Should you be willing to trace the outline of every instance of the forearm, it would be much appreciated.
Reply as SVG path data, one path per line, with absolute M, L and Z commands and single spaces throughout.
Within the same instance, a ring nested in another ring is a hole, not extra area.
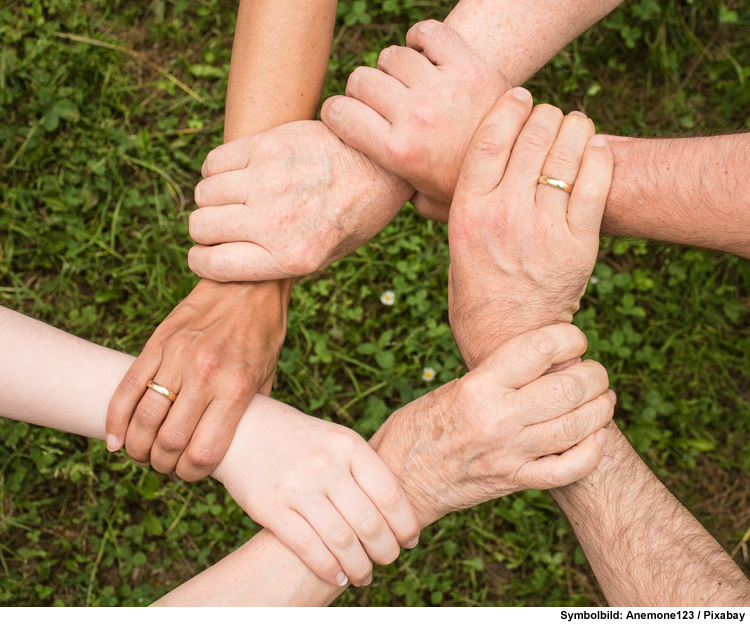
M 603 460 L 592 475 L 574 484 L 551 492 L 570 521 L 609 603 L 614 606 L 747 606 L 750 602 L 750 583 L 731 558 L 704 528 L 652 473 L 612 421 L 608 427 L 609 435 Z
M 477 54 L 503 73 L 513 86 L 522 84 L 571 41 L 618 6 L 623 0 L 567 0 L 553 4 L 546 0 L 461 0 L 444 22 L 460 34 Z
M 685 244 L 731 252 L 746 257 L 750 257 L 750 190 L 743 185 L 745 167 L 750 164 L 750 133 L 700 138 L 672 139 L 633 139 L 608 136 L 615 158 L 615 170 L 602 227 L 604 234 L 625 235 Z
M 231 60 L 225 119 L 225 142 L 258 133 L 289 122 L 315 118 L 327 67 L 337 2 L 332 0 L 241 0 L 238 15 Z

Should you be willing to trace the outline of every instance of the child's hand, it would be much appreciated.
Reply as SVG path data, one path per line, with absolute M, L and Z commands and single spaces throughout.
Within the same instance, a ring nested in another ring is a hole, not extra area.
M 391 46 L 380 53 L 377 69 L 362 67 L 355 69 L 348 81 L 346 95 L 332 97 L 326 101 L 321 112 L 322 119 L 343 141 L 367 155 L 390 172 L 409 182 L 418 192 L 413 201 L 418 210 L 426 216 L 445 221 L 462 162 L 477 127 L 498 98 L 511 87 L 503 75 L 476 55 L 456 31 L 438 21 L 430 20 L 414 25 L 406 36 L 407 47 Z
M 370 584 L 373 564 L 389 564 L 399 556 L 400 546 L 412 547 L 416 544 L 420 528 L 416 515 L 397 480 L 379 457 L 358 434 L 345 427 L 310 417 L 289 407 L 281 418 L 271 415 L 277 408 L 271 400 L 258 395 L 242 418 L 230 448 L 213 476 L 223 483 L 230 494 L 254 520 L 270 530 L 325 582 L 342 586 L 348 581 L 357 586 Z

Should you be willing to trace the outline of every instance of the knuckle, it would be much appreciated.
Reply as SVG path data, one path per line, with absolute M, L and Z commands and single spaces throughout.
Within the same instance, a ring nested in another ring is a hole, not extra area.
M 557 144 L 551 150 L 548 156 L 548 161 L 556 166 L 573 167 L 577 167 L 581 161 L 581 157 L 574 148 L 567 145 Z
M 541 357 L 546 359 L 550 357 L 554 354 L 557 347 L 556 341 L 551 334 L 542 330 L 536 330 L 527 334 L 527 344 L 528 348 Z
M 583 397 L 585 390 L 584 382 L 578 374 L 566 373 L 562 372 L 558 379 L 558 388 L 562 402 L 566 405 L 570 405 L 577 406 Z
M 360 531 L 363 538 L 370 540 L 379 537 L 383 531 L 384 527 L 384 520 L 374 513 L 370 513 L 363 518 L 360 525 Z
M 353 572 L 353 577 L 355 581 L 359 584 L 363 583 L 371 574 L 372 576 L 373 569 L 372 564 L 368 559 L 367 564 L 357 566 Z
M 338 550 L 346 550 L 352 546 L 353 546 L 356 540 L 355 534 L 349 528 L 337 530 L 331 537 L 331 542 L 334 548 Z
M 310 555 L 318 551 L 319 541 L 316 535 L 311 532 L 303 532 L 297 536 L 296 543 L 296 547 L 301 553 Z M 328 563 L 321 557 L 318 562 L 323 565 Z
M 604 202 L 604 197 L 597 183 L 591 182 L 585 182 L 578 184 L 577 182 L 576 200 L 577 204 L 587 209 L 600 207 Z
M 206 380 L 220 370 L 223 360 L 221 349 L 212 347 L 203 347 L 196 353 L 193 365 L 199 376 Z
M 562 417 L 561 416 L 559 430 L 561 443 L 570 447 L 576 444 L 579 440 L 579 420 L 582 427 L 585 427 L 585 415 L 577 411 Z
M 384 551 L 383 554 L 374 559 L 375 563 L 379 565 L 388 565 L 392 563 L 399 557 L 400 553 L 400 549 L 397 544 L 392 546 L 391 546 Z
M 219 463 L 221 457 L 218 451 L 215 447 L 202 445 L 198 445 L 194 447 L 190 446 L 187 450 L 187 460 L 193 465 L 199 468 L 212 468 Z
M 563 112 L 557 107 L 547 103 L 542 103 L 534 107 L 534 112 L 538 115 L 544 118 L 549 120 L 554 119 L 561 120 L 564 116 Z
M 355 91 L 360 84 L 364 74 L 367 72 L 364 67 L 356 67 L 350 74 L 347 81 L 346 93 L 350 95 L 350 91 Z
M 544 125 L 538 124 L 529 124 L 523 131 L 520 137 L 519 142 L 525 150 L 546 150 L 554 140 L 554 132 Z
M 485 154 L 493 156 L 497 156 L 505 153 L 510 149 L 507 143 L 503 138 L 503 132 L 501 126 L 494 124 L 489 124 L 484 126 L 478 134 L 474 144 L 476 149 Z
M 385 510 L 389 510 L 398 506 L 402 499 L 402 495 L 401 488 L 395 483 L 386 483 L 381 488 L 379 494 L 380 507 Z
M 189 439 L 188 435 L 183 430 L 177 429 L 163 429 L 159 434 L 157 441 L 160 447 L 167 453 L 171 454 L 182 451 L 187 446 Z
M 135 394 L 140 394 L 146 389 L 146 385 L 144 381 L 140 379 L 137 375 L 131 373 L 127 373 L 123 379 L 123 386 L 127 392 Z
M 424 102 L 413 104 L 408 113 L 411 126 L 413 127 L 426 128 L 432 128 L 436 126 L 438 121 L 438 116 L 435 107 L 431 104 Z
M 153 430 L 157 428 L 162 424 L 163 416 L 159 409 L 149 403 L 143 404 L 142 402 L 136 410 L 135 419 L 137 424 L 148 430 Z

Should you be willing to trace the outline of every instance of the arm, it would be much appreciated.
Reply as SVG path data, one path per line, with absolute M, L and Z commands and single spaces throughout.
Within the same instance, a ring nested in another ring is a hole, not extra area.
M 750 133 L 701 138 L 673 139 L 632 139 L 620 137 L 608 137 L 615 156 L 615 172 L 602 227 L 607 234 L 633 236 L 716 249 L 750 257 L 750 192 L 745 183 L 745 171 L 750 162 Z
M 201 280 L 190 294 L 156 330 L 114 394 L 108 414 L 108 446 L 113 452 L 124 446 L 135 460 L 149 463 L 163 474 L 174 471 L 187 480 L 196 480 L 209 474 L 226 452 L 240 417 L 256 392 L 270 394 L 276 363 L 284 339 L 292 279 L 254 284 L 235 283 L 223 285 L 210 280 Z M 231 61 L 224 140 L 257 133 L 289 121 L 314 117 L 326 69 L 336 6 L 335 0 L 241 0 Z M 180 395 L 174 405 L 145 386 L 150 379 Z
M 554 375 L 545 374 L 551 365 L 578 357 L 585 349 L 586 339 L 576 327 L 558 325 L 511 340 L 471 374 L 440 388 L 393 414 L 371 442 L 382 460 L 352 431 L 308 416 L 263 396 L 256 396 L 242 418 L 227 453 L 213 474 L 246 511 L 253 509 L 258 491 L 269 481 L 284 491 L 288 476 L 298 472 L 292 486 L 303 494 L 297 506 L 312 494 L 305 488 L 319 481 L 315 466 L 323 462 L 334 481 L 342 483 L 350 470 L 361 484 L 370 479 L 381 483 L 374 493 L 387 501 L 380 506 L 386 515 L 395 514 L 407 495 L 418 515 L 413 532 L 453 510 L 467 507 L 523 489 L 558 487 L 588 475 L 600 460 L 606 434 L 600 430 L 609 421 L 614 404 L 605 370 L 595 362 L 580 363 Z M 8 310 L 0 308 L 0 381 L 4 388 L 0 396 L 0 415 L 102 439 L 107 400 L 133 358 L 79 339 Z M 282 522 L 271 532 L 264 530 L 243 547 L 163 599 L 163 604 L 328 604 L 345 586 L 321 581 L 276 537 L 291 532 L 286 539 L 304 559 L 317 535 L 308 528 Z M 355 440 L 366 448 L 361 460 L 339 471 L 335 461 Z M 281 469 L 270 473 L 264 463 L 275 456 Z M 297 446 L 307 449 L 312 461 L 297 452 Z M 560 388 L 573 382 L 578 387 L 563 393 Z M 282 505 L 274 511 L 274 517 L 286 513 Z M 290 460 L 277 456 L 279 446 Z M 386 465 L 399 477 L 400 488 Z M 286 439 L 274 438 L 281 430 Z
M 613 606 L 747 606 L 750 601 L 750 582 L 729 555 L 648 468 L 612 421 L 608 427 L 609 435 L 604 458 L 593 474 L 577 483 L 551 493 L 568 518 L 585 552 L 609 604 Z
M 448 226 L 451 259 L 449 306 L 452 329 L 470 368 L 481 362 L 492 348 L 518 328 L 541 321 L 570 319 L 595 261 L 598 248 L 598 228 L 605 205 L 612 169 L 612 154 L 601 136 L 592 137 L 592 122 L 573 114 L 566 117 L 547 106 L 537 106 L 524 124 L 530 105 L 523 106 L 513 95 L 518 87 L 501 98 L 480 126 L 464 161 L 453 201 Z M 555 498 L 570 519 L 609 602 L 616 605 L 682 606 L 747 604 L 750 600 L 750 584 L 730 557 L 646 467 L 612 422 L 603 461 L 590 477 L 554 492 Z M 539 173 L 553 173 L 574 184 L 571 195 L 535 182 Z M 519 287 L 520 296 L 514 297 L 514 287 Z M 549 132 L 560 129 L 557 139 Z M 567 314 L 554 313 L 567 307 Z

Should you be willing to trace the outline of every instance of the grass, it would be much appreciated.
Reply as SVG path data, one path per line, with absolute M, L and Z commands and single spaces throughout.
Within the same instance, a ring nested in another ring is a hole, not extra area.
M 11 0 L 0 12 L 0 303 L 110 347 L 137 353 L 156 325 L 196 282 L 186 265 L 186 220 L 202 159 L 219 141 L 236 2 L 212 0 L 187 1 Z M 617 420 L 649 465 L 749 572 L 747 533 L 750 521 L 750 266 L 737 257 L 641 241 L 603 239 L 600 259 L 577 321 L 590 337 L 591 355 L 606 364 L 619 398 Z M 213 481 L 189 485 L 109 455 L 103 444 L 0 419 L 0 605 L 144 605 L 235 549 L 258 529 Z M 295 287 L 287 341 L 279 365 L 275 395 L 314 415 L 343 422 L 369 436 L 392 410 L 464 372 L 446 320 L 447 243 L 444 227 L 425 222 L 407 209 L 370 245 Z M 633 135 L 697 135 L 750 128 L 750 8 L 741 0 L 693 2 L 645 0 L 629 3 L 564 50 L 528 84 L 537 100 L 587 112 L 604 132 Z M 389 567 L 378 570 L 371 588 L 344 593 L 339 605 L 579 605 L 605 602 L 571 530 L 546 493 L 531 491 L 448 516 L 424 533 L 420 546 Z M 411 0 L 339 2 L 339 20 L 325 95 L 342 91 L 348 73 L 360 63 L 373 64 L 381 47 L 400 42 L 413 21 L 446 15 L 451 3 Z M 396 292 L 396 304 L 386 308 L 378 300 L 386 289 Z M 437 369 L 437 381 L 427 385 L 421 378 L 425 366 Z

